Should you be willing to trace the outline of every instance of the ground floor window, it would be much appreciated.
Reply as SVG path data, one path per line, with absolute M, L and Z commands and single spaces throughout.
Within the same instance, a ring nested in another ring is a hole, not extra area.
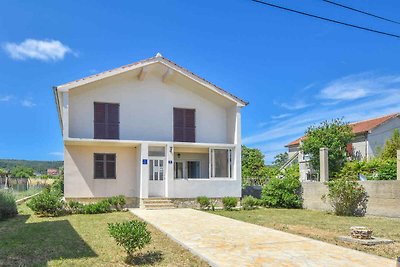
M 216 178 L 231 178 L 232 176 L 232 149 L 218 148 L 217 148 L 210 149 L 210 161 L 211 177 Z
M 102 153 L 95 153 L 94 156 L 94 178 L 97 179 L 115 179 L 116 177 L 116 154 Z
M 200 167 L 201 165 L 199 160 L 188 160 L 182 161 L 184 160 L 180 161 L 176 161 L 174 167 L 174 173 L 175 179 L 181 179 L 185 178 L 194 179 L 201 178 L 201 169 Z

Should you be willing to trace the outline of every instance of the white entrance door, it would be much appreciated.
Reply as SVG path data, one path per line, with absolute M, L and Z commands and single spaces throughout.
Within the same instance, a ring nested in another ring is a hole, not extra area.
M 149 197 L 164 197 L 165 195 L 165 162 L 164 157 L 149 157 Z

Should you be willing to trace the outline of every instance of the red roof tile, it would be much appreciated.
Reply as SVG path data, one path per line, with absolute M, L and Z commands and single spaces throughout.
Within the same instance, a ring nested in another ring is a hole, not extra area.
M 400 113 L 395 113 L 393 114 L 392 114 L 381 117 L 370 119 L 349 124 L 350 127 L 352 127 L 352 130 L 355 135 L 365 133 L 377 127 L 383 123 L 391 119 L 400 115 Z M 285 145 L 286 147 L 299 145 L 301 140 L 303 140 L 307 137 L 303 136 Z

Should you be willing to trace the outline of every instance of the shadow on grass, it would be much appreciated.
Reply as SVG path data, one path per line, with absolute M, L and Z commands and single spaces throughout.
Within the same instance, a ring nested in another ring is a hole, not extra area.
M 86 243 L 67 220 L 59 220 L 30 223 L 25 222 L 31 217 L 28 215 L 17 215 L 19 216 L 4 221 L 0 221 L 0 266 L 46 266 L 49 261 L 57 259 L 72 259 L 88 257 L 96 257 L 97 255 Z
M 151 251 L 149 252 L 143 253 L 139 253 L 133 256 L 128 256 L 125 261 L 125 263 L 132 265 L 152 265 L 157 263 L 163 260 L 163 255 L 161 251 Z

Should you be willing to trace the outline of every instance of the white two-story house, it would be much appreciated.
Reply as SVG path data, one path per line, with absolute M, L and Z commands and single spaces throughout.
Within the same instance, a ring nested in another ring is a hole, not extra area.
M 64 143 L 64 194 L 66 199 L 93 199 L 119 195 L 125 195 L 133 206 L 139 206 L 142 200 L 154 197 L 174 199 L 192 199 L 202 195 L 217 199 L 226 196 L 241 197 L 241 110 L 247 103 L 171 61 L 158 54 L 154 57 L 54 87 L 54 92 Z

